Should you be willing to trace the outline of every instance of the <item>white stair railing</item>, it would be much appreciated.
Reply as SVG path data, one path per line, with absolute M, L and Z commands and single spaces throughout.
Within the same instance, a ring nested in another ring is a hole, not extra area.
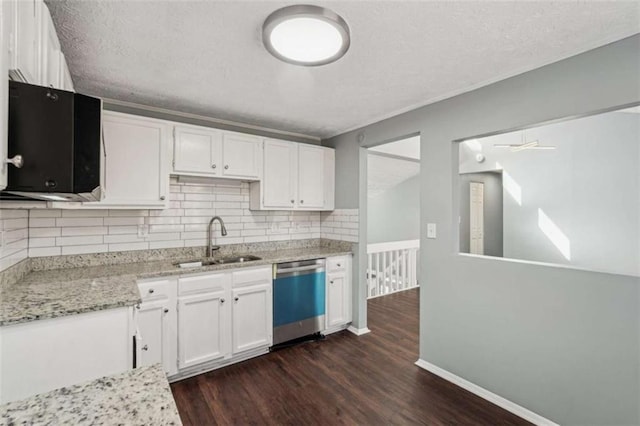
M 368 298 L 376 297 L 417 287 L 418 285 L 418 256 L 420 243 L 419 240 L 406 240 L 400 241 L 370 244 L 367 246 L 368 260 L 367 274 L 368 286 Z

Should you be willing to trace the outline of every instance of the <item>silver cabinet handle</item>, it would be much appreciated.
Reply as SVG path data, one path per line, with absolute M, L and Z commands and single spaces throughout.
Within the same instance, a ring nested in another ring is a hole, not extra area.
M 167 198 L 164 196 L 160 196 L 160 200 L 163 201 Z
M 154 288 L 153 290 L 152 288 L 148 290 L 149 295 L 150 294 L 153 294 L 154 292 Z
M 148 351 L 148 345 L 144 345 L 141 349 L 145 351 Z
M 223 304 L 224 304 L 225 300 L 223 297 L 221 300 L 220 298 L 220 303 Z
M 24 164 L 24 160 L 22 156 L 23 155 L 16 155 L 13 157 L 5 160 L 6 165 L 7 164 L 11 164 L 17 168 L 22 168 Z
M 212 169 L 216 169 L 217 165 L 216 167 L 216 164 L 212 164 L 211 168 L 212 166 Z
M 224 168 L 226 170 L 230 169 L 229 168 L 229 165 L 225 165 Z

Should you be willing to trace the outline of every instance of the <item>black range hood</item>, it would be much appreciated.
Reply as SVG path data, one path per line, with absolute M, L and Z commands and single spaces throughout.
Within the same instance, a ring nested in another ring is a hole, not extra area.
M 8 186 L 0 195 L 5 199 L 11 194 L 29 198 L 51 201 L 99 201 L 101 197 L 101 119 L 102 103 L 100 99 L 71 92 L 23 83 L 9 81 L 8 158 L 19 156 L 22 161 L 22 166 L 8 165 Z

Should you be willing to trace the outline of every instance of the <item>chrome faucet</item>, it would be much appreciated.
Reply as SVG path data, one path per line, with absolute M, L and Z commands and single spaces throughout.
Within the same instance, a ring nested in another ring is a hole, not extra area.
M 214 251 L 221 249 L 220 246 L 212 246 L 213 230 L 213 224 L 216 219 L 220 222 L 221 228 L 221 236 L 227 236 L 227 231 L 222 218 L 218 216 L 214 216 L 210 221 L 208 227 L 208 235 L 207 256 L 212 258 Z

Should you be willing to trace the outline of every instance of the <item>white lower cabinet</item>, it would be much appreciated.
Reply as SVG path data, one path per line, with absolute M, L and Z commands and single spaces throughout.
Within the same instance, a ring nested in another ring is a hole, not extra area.
M 271 265 L 255 268 L 245 268 L 222 272 L 197 274 L 182 276 L 178 279 L 178 289 L 177 312 L 178 330 L 177 343 L 178 347 L 177 376 L 180 377 L 233 362 L 236 358 L 253 356 L 261 351 L 266 352 L 272 343 L 272 269 Z
M 0 339 L 2 343 L 0 351 L 0 403 L 17 400 L 55 389 L 126 371 L 132 368 L 132 352 L 133 308 L 128 307 L 105 310 L 0 327 Z
M 232 325 L 233 337 L 233 353 L 235 354 L 265 346 L 270 346 L 272 342 L 272 287 L 271 282 L 266 282 L 268 283 L 233 289 Z
M 225 291 L 216 291 L 195 295 L 180 297 L 178 304 L 179 320 L 179 368 L 183 369 L 214 360 L 223 358 L 228 352 L 228 346 L 226 342 L 226 335 L 228 312 L 228 304 L 226 305 Z
M 325 315 L 326 325 L 326 332 L 330 332 L 337 331 L 344 328 L 352 321 L 351 312 L 351 260 L 350 256 L 327 258 L 326 291 L 326 311 Z
M 176 290 L 177 279 L 159 279 L 147 280 L 138 282 L 138 286 L 141 296 L 142 302 L 135 311 L 136 325 L 135 344 L 135 360 L 134 365 L 137 367 L 161 363 L 165 371 L 169 375 L 177 373 L 177 329 Z

